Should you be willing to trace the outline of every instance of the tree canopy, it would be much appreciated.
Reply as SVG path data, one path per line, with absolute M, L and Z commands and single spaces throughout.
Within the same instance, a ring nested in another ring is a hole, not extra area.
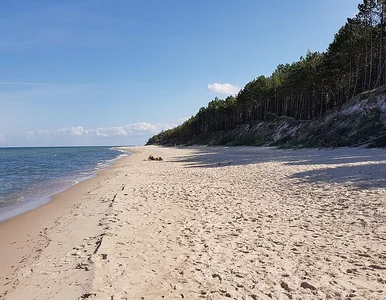
M 148 144 L 165 144 L 184 143 L 193 137 L 217 131 L 226 131 L 248 122 L 269 120 L 274 117 L 286 116 L 299 120 L 311 120 L 320 117 L 330 110 L 339 107 L 359 93 L 379 87 L 386 84 L 386 42 L 385 21 L 386 0 L 365 0 L 358 5 L 358 13 L 352 18 L 348 18 L 346 23 L 339 30 L 325 52 L 321 53 L 308 51 L 305 56 L 291 64 L 280 64 L 269 77 L 260 76 L 250 82 L 236 95 L 221 99 L 216 98 L 200 109 L 197 114 L 178 127 L 163 132 L 149 139 Z

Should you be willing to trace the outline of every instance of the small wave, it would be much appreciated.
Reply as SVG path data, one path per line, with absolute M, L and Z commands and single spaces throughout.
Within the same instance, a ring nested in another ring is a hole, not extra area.
M 57 194 L 85 180 L 95 177 L 98 172 L 109 167 L 118 160 L 131 154 L 131 152 L 112 147 L 113 152 L 107 153 L 103 152 L 99 156 L 95 156 L 94 162 L 90 155 L 85 159 L 80 162 L 84 163 L 85 168 L 81 170 L 74 167 L 63 168 L 63 174 L 60 174 L 60 160 L 56 159 L 58 156 L 64 163 L 68 151 L 73 155 L 77 155 L 79 149 L 66 149 L 66 153 L 62 153 L 63 149 L 59 149 L 61 154 L 54 153 L 49 160 L 46 156 L 41 156 L 48 161 L 44 165 L 44 169 L 37 169 L 41 173 L 25 176 L 20 172 L 20 178 L 24 179 L 22 191 L 19 184 L 13 189 L 20 192 L 15 193 L 8 193 L 5 200 L 0 199 L 0 222 L 6 218 L 30 210 L 50 201 L 53 195 Z M 45 149 L 43 155 L 48 151 L 59 151 L 56 149 Z M 34 166 L 36 165 L 33 160 L 29 163 Z M 7 211 L 14 211 L 10 216 Z M 106 156 L 114 158 L 105 160 Z M 98 157 L 103 158 L 97 162 Z M 8 180 L 11 182 L 16 182 L 16 180 Z M 78 157 L 81 159 L 83 154 Z M 30 150 L 32 151 L 38 151 L 34 149 Z M 55 157 L 53 161 L 52 157 Z M 11 197 L 7 196 L 14 195 Z
M 113 147 L 109 149 L 112 150 L 120 152 L 127 154 L 130 154 L 130 151 L 126 149 L 123 149 L 119 147 Z M 127 146 L 127 148 L 129 147 L 131 146 Z
M 91 171 L 82 171 L 78 173 L 81 175 L 88 175 L 92 173 Z

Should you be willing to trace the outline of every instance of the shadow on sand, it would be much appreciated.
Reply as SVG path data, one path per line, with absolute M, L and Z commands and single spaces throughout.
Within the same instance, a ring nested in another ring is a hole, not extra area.
M 212 168 L 271 162 L 281 162 L 285 165 L 290 166 L 313 165 L 313 169 L 308 171 L 293 173 L 292 178 L 301 178 L 310 183 L 319 182 L 350 184 L 357 188 L 364 189 L 377 188 L 386 188 L 386 149 L 350 148 L 326 149 L 311 149 L 289 150 L 278 149 L 274 147 L 215 147 L 195 146 L 190 148 L 194 150 L 194 154 L 190 156 L 172 158 L 173 160 L 185 163 L 186 167 L 197 168 Z

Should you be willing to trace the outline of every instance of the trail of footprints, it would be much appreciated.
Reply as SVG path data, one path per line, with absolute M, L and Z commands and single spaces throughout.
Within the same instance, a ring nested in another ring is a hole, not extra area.
M 111 225 L 119 221 L 118 212 L 111 211 L 106 213 L 100 220 L 98 224 L 104 231 L 102 234 L 84 239 L 84 243 L 74 248 L 67 256 L 77 257 L 77 262 L 75 268 L 76 269 L 87 271 L 91 271 L 95 263 L 101 260 L 107 260 L 107 254 L 98 252 L 105 236 L 111 235 L 111 233 L 107 232 Z M 109 204 L 110 209 L 112 207 L 117 197 L 117 192 L 110 198 L 106 198 L 102 197 L 99 201 L 104 204 L 106 203 Z M 93 295 L 92 293 L 87 293 L 79 298 L 80 299 L 85 299 Z M 72 262 L 72 259 L 68 260 Z
M 159 173 L 149 168 L 140 171 L 154 180 L 145 186 L 140 184 L 126 188 L 120 185 L 112 196 L 100 201 L 109 204 L 111 211 L 101 219 L 99 224 L 105 231 L 102 235 L 88 238 L 70 254 L 78 257 L 81 261 L 75 268 L 90 271 L 96 263 L 101 268 L 115 269 L 114 278 L 102 277 L 103 287 L 98 291 L 84 294 L 78 299 L 91 299 L 109 295 L 111 299 L 367 299 L 381 299 L 385 294 L 386 270 L 384 263 L 386 256 L 386 231 L 375 232 L 369 223 L 374 222 L 385 225 L 384 214 L 384 197 L 376 195 L 369 200 L 367 191 L 354 190 L 340 185 L 307 184 L 295 179 L 288 179 L 288 174 L 277 172 L 278 166 L 261 164 L 242 167 L 244 172 L 233 172 L 231 168 L 241 168 L 236 166 L 222 168 L 220 172 L 204 170 L 199 168 L 163 168 Z M 117 236 L 118 231 L 120 239 L 115 239 L 111 260 L 109 254 L 98 251 L 106 238 Z M 142 294 L 136 294 L 130 290 L 134 286 L 142 286 Z M 135 236 L 139 230 L 148 234 L 148 239 Z M 128 247 L 132 250 L 128 256 L 124 256 Z M 354 255 L 348 255 L 346 251 L 355 251 Z M 219 185 L 225 179 L 228 185 Z M 173 211 L 177 207 L 180 213 Z

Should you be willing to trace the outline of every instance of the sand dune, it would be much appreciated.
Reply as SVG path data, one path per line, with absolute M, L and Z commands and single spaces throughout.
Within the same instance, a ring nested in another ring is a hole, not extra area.
M 9 299 L 278 299 L 386 299 L 386 151 L 363 149 L 309 150 L 279 150 L 272 148 L 237 147 L 233 148 L 212 147 L 164 148 L 151 146 L 134 148 L 134 154 L 121 160 L 113 167 L 96 178 L 78 185 L 64 193 L 48 205 L 0 225 L 1 251 L 1 277 L 0 298 Z M 23 244 L 23 226 L 30 228 L 28 240 L 40 236 L 40 242 Z M 146 161 L 150 154 L 163 157 L 164 161 Z M 43 225 L 36 221 L 37 214 L 46 221 Z M 28 258 L 23 261 L 21 254 Z

